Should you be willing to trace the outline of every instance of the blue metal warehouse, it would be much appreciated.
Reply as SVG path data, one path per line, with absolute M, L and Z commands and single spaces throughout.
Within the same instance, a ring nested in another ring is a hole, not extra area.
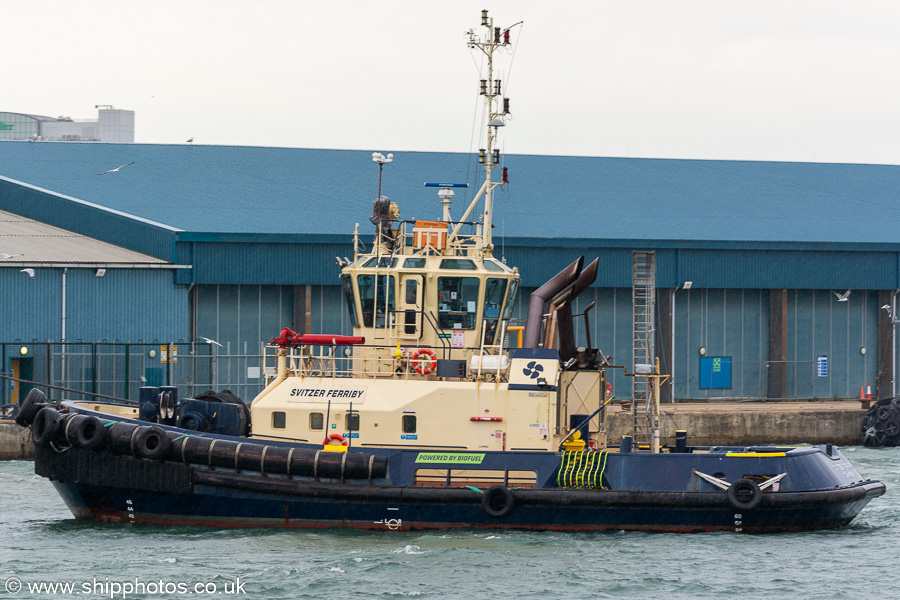
M 896 166 L 508 155 L 511 184 L 503 188 L 495 213 L 497 255 L 521 269 L 525 295 L 579 255 L 601 258 L 595 289 L 580 301 L 598 303 L 591 320 L 593 342 L 623 365 L 630 363 L 632 251 L 655 250 L 659 314 L 657 351 L 664 368 L 672 371 L 674 398 L 854 398 L 868 381 L 881 397 L 893 395 L 895 290 L 900 289 L 900 208 L 896 200 L 900 171 Z M 299 331 L 349 333 L 333 257 L 351 255 L 354 223 L 369 240 L 371 201 L 377 193 L 377 171 L 369 152 L 274 148 L 18 142 L 0 142 L 0 217 L 0 340 L 3 344 L 3 371 L 9 372 L 30 343 L 144 343 L 140 372 L 145 381 L 158 383 L 167 343 L 182 343 L 181 356 L 214 350 L 203 337 L 221 342 L 220 354 L 250 356 L 285 325 Z M 401 218 L 437 219 L 441 206 L 422 181 L 469 181 L 470 191 L 479 177 L 474 158 L 466 154 L 403 152 L 384 171 L 384 192 L 400 205 Z M 95 363 L 79 382 L 108 378 Z M 47 367 L 47 376 L 72 383 L 57 367 Z M 457 217 L 467 199 L 459 193 L 454 204 Z M 615 380 L 619 397 L 627 396 L 625 380 Z M 226 381 L 221 372 L 206 380 Z M 126 163 L 118 172 L 98 174 Z

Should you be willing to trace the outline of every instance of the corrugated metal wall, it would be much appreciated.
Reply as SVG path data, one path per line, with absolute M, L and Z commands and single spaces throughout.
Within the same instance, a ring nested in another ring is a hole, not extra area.
M 292 286 L 238 285 L 199 285 L 197 289 L 197 335 L 216 340 L 222 345 L 222 353 L 235 354 L 249 353 L 260 354 L 260 342 L 267 342 L 273 337 L 277 337 L 283 327 L 293 325 L 293 296 Z
M 860 386 L 871 382 L 874 391 L 877 369 L 877 324 L 879 307 L 877 293 L 863 290 L 853 291 L 845 302 L 839 302 L 834 294 L 829 291 L 789 290 L 788 295 L 788 315 L 787 358 L 798 366 L 796 376 L 788 379 L 788 397 L 836 398 L 841 397 L 858 398 Z M 828 377 L 817 377 L 815 362 L 818 356 L 828 356 Z
M 68 268 L 66 275 L 66 339 L 71 340 L 100 341 L 165 341 L 187 339 L 189 318 L 188 287 L 174 284 L 174 273 L 168 269 L 107 269 L 104 277 L 95 277 L 95 269 Z M 62 335 L 62 302 L 63 268 L 36 268 L 35 278 L 31 278 L 17 268 L 0 268 L 0 297 L 2 304 L 0 311 L 0 341 L 59 340 Z
M 321 244 L 315 243 L 303 244 L 257 243 L 194 243 L 192 252 L 193 262 L 192 277 L 196 284 L 270 284 L 283 285 L 300 284 L 327 285 L 338 281 L 340 271 L 334 260 L 335 256 L 352 256 L 352 245 L 349 234 L 345 244 Z

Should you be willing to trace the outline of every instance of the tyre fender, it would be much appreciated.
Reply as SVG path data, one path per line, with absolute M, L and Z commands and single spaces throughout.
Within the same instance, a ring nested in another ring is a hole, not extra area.
M 75 445 L 80 448 L 87 450 L 99 450 L 105 445 L 107 428 L 101 420 L 94 416 L 90 415 L 79 421 L 74 428 Z
M 741 510 L 750 510 L 756 507 L 760 502 L 762 498 L 762 492 L 756 482 L 752 480 L 742 478 L 732 483 L 727 491 L 728 500 L 734 508 Z
M 152 426 L 150 427 L 142 427 L 134 439 L 134 452 L 138 457 L 153 460 L 160 460 L 164 459 L 168 452 L 170 447 L 170 441 L 165 430 L 159 427 Z
M 515 497 L 512 491 L 502 485 L 495 485 L 485 490 L 481 500 L 482 508 L 486 514 L 494 518 L 503 518 L 509 515 L 515 506 Z
M 36 446 L 44 447 L 49 446 L 58 431 L 59 425 L 59 414 L 53 407 L 43 407 L 37 414 L 32 423 L 32 440 Z
M 46 395 L 37 388 L 33 388 L 29 392 L 26 397 L 22 402 L 15 420 L 16 424 L 22 427 L 26 427 L 31 425 L 41 407 L 40 405 L 46 400 Z

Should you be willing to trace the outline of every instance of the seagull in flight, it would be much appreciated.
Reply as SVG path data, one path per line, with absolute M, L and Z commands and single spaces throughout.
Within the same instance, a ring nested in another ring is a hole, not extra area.
M 109 173 L 114 173 L 118 172 L 121 168 L 135 164 L 134 163 L 134 161 L 121 165 L 120 166 L 113 169 L 108 170 L 101 173 L 98 173 L 98 175 L 103 175 Z
M 213 345 L 213 344 L 217 346 L 222 347 L 222 344 L 213 339 L 208 338 L 203 336 L 198 336 L 202 339 L 208 344 Z
M 35 272 L 33 268 L 25 268 L 20 270 L 20 272 L 23 272 L 29 275 L 30 278 L 34 278 L 35 274 Z
M 17 254 L 0 253 L 4 259 L 9 259 L 21 256 L 25 255 L 23 253 Z
M 194 138 L 193 137 L 189 138 L 186 142 L 187 143 L 192 143 L 194 140 Z
M 848 301 L 849 296 L 852 290 L 848 289 L 844 294 L 840 294 L 836 292 L 833 292 L 836 296 L 838 298 L 838 302 L 844 302 Z

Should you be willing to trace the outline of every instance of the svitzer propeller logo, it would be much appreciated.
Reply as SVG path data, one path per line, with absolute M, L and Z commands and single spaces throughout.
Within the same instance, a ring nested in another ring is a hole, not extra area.
M 538 378 L 543 371 L 543 366 L 534 361 L 530 361 L 523 370 L 523 374 L 533 379 Z

